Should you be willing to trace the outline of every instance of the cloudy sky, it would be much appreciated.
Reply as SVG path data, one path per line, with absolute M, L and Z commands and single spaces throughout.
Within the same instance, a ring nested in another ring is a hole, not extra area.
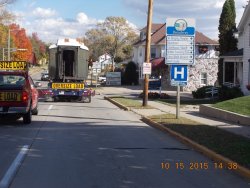
M 128 20 L 133 25 L 137 28 L 140 29 L 146 25 L 147 19 L 147 12 L 148 0 L 66 0 L 16 0 L 16 3 L 8 6 L 8 9 L 16 14 L 18 18 L 17 22 L 30 34 L 36 31 L 41 39 L 47 42 L 55 42 L 60 37 L 70 37 L 72 38 L 84 36 L 84 33 L 89 29 L 94 27 L 96 23 L 103 20 L 109 16 L 122 16 Z M 154 0 L 153 17 L 153 23 L 165 23 L 166 18 L 195 18 L 196 22 L 196 30 L 202 32 L 209 37 L 213 39 L 218 39 L 218 24 L 224 0 L 172 0 Z M 244 10 L 243 7 L 247 4 L 247 0 L 235 0 L 237 18 L 236 23 L 238 23 Z

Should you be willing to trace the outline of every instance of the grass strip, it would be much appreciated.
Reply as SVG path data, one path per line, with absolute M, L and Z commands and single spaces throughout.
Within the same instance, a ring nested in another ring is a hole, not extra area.
M 191 120 L 184 118 L 176 119 L 175 114 L 166 114 L 162 115 L 150 116 L 149 118 L 165 126 L 202 145 L 242 165 L 249 169 L 250 169 L 250 139 L 237 135 L 219 128 L 213 127 L 206 125 L 201 124 Z
M 217 103 L 213 105 L 212 106 L 216 108 L 222 109 L 233 112 L 244 115 L 250 116 L 250 96 L 243 96 L 245 97 L 241 97 L 225 101 Z
M 142 101 L 139 99 L 130 98 L 118 97 L 109 97 L 113 100 L 127 107 L 130 107 L 138 109 L 150 109 L 153 107 L 149 106 L 143 107 L 142 105 Z

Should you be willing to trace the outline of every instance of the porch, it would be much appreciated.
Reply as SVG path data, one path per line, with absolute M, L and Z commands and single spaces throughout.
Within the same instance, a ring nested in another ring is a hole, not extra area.
M 220 57 L 223 58 L 223 85 L 225 85 L 229 87 L 242 87 L 243 85 L 243 49 L 241 49 L 231 52 L 228 53 Z

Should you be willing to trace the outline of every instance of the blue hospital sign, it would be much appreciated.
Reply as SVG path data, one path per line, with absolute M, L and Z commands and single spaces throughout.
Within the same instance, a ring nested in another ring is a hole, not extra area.
M 172 65 L 171 68 L 171 84 L 172 86 L 176 86 L 178 85 L 183 86 L 187 85 L 188 77 L 188 66 L 186 65 Z

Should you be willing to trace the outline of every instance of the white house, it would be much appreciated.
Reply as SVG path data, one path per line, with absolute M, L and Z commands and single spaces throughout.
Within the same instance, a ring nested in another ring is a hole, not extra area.
M 237 28 L 238 32 L 237 31 L 238 37 L 238 50 L 231 52 L 228 53 L 223 56 L 220 57 L 223 58 L 223 82 L 228 82 L 232 84 L 233 85 L 239 85 L 241 89 L 245 95 L 250 95 L 250 91 L 247 89 L 246 85 L 250 85 L 250 5 L 248 4 L 245 8 L 243 15 L 241 19 Z M 232 70 L 230 74 L 226 74 L 225 72 L 231 71 L 229 70 Z M 227 69 L 227 71 L 224 70 Z
M 188 85 L 183 88 L 184 91 L 193 91 L 200 87 L 207 85 L 214 85 L 217 80 L 218 64 L 218 54 L 217 49 L 219 45 L 218 42 L 211 39 L 199 32 L 196 32 L 195 37 L 195 64 L 189 68 L 189 72 Z M 151 45 L 151 61 L 153 69 L 153 72 L 162 78 L 162 87 L 165 89 L 169 88 L 170 84 L 170 79 L 169 66 L 165 65 L 165 56 L 166 34 L 166 24 L 152 24 Z M 139 70 L 139 78 L 141 81 L 143 80 L 142 67 L 145 57 L 146 35 L 146 27 L 141 30 L 140 35 L 140 40 L 134 44 L 133 49 L 133 61 L 138 64 Z
M 106 54 L 101 55 L 98 59 L 98 63 L 101 64 L 101 68 L 102 70 L 109 66 L 112 66 L 112 59 L 110 55 L 106 53 Z

